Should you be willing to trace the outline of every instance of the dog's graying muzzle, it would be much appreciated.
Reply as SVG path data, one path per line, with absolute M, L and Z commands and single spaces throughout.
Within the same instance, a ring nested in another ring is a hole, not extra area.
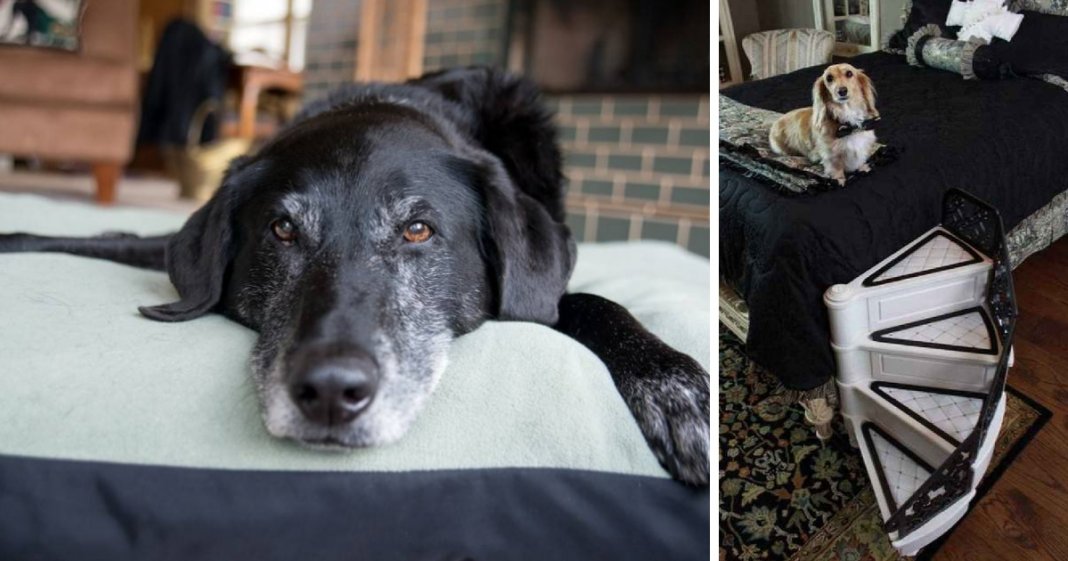
M 297 351 L 290 362 L 292 368 L 289 383 L 289 395 L 301 412 L 309 421 L 322 426 L 337 426 L 350 423 L 366 410 L 373 400 L 379 381 L 378 367 L 369 354 L 357 348 L 332 345 L 317 345 Z
M 340 426 L 350 423 L 369 407 L 378 388 L 380 377 L 378 365 L 371 351 L 373 344 L 369 336 L 374 330 L 375 316 L 370 312 L 376 300 L 369 289 L 373 284 L 360 276 L 359 267 L 335 265 L 331 268 L 316 268 L 309 275 L 302 299 L 295 343 L 289 351 L 287 384 L 290 397 L 307 420 L 320 426 Z

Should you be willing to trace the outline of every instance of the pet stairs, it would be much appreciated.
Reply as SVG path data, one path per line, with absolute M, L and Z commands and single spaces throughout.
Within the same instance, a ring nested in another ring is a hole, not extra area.
M 995 208 L 955 188 L 943 198 L 942 223 L 848 284 L 832 286 L 823 296 L 829 312 L 832 344 L 837 363 L 837 382 L 842 412 L 851 443 L 859 447 L 891 542 L 903 555 L 913 555 L 951 528 L 966 512 L 990 460 L 1005 411 L 1004 386 L 1012 358 L 1011 347 L 1017 312 L 1002 222 Z

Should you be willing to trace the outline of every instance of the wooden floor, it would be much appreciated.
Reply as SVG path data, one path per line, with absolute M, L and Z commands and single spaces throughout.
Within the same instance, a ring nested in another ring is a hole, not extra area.
M 77 172 L 63 173 L 58 172 L 12 171 L 0 171 L 0 192 L 9 193 L 42 195 L 59 200 L 94 204 L 95 187 L 92 176 L 87 172 Z M 128 206 L 172 210 L 185 213 L 190 213 L 200 206 L 199 202 L 178 198 L 179 187 L 176 181 L 161 177 L 140 176 L 133 174 L 126 174 L 118 183 L 116 206 Z
M 993 561 L 1068 560 L 1068 238 L 1063 238 L 1051 247 L 1027 259 L 1013 274 L 1020 312 L 1014 344 L 1016 365 L 1009 373 L 1008 383 L 1052 411 L 1052 418 L 1008 468 L 994 486 L 977 504 L 934 557 L 935 561 Z

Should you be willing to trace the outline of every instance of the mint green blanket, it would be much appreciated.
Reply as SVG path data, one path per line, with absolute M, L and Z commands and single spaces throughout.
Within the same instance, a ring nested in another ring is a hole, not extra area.
M 561 467 L 668 477 L 654 458 L 600 360 L 582 346 L 548 328 L 533 324 L 492 322 L 454 342 L 447 371 L 430 402 L 404 438 L 391 446 L 340 453 L 316 452 L 270 437 L 262 426 L 246 363 L 256 334 L 217 315 L 177 324 L 156 323 L 139 316 L 137 306 L 171 301 L 177 297 L 165 274 L 84 258 L 54 254 L 0 254 L 0 454 L 147 464 L 245 469 L 379 471 L 488 467 Z M 710 368 L 710 278 L 708 261 L 666 243 L 580 244 L 578 265 L 569 288 L 610 297 L 629 308 L 650 330 Z M 25 195 L 0 195 L 0 231 L 61 235 L 89 235 L 115 229 L 147 234 L 174 231 L 184 222 L 184 215 L 137 209 L 104 209 Z

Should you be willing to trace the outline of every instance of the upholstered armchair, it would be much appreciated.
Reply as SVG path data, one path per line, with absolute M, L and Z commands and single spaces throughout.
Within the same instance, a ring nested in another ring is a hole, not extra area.
M 802 68 L 831 63 L 835 41 L 834 34 L 829 31 L 814 29 L 783 29 L 760 32 L 749 35 L 743 39 L 742 47 L 750 62 L 751 74 L 754 79 L 760 79 L 790 72 Z
M 81 25 L 81 47 L 76 53 L 53 49 L 5 46 L 0 51 L 0 154 L 89 162 L 95 177 L 98 201 L 105 204 L 113 201 L 122 169 L 131 157 L 137 116 L 136 40 L 138 4 L 135 0 L 104 0 L 87 2 Z

